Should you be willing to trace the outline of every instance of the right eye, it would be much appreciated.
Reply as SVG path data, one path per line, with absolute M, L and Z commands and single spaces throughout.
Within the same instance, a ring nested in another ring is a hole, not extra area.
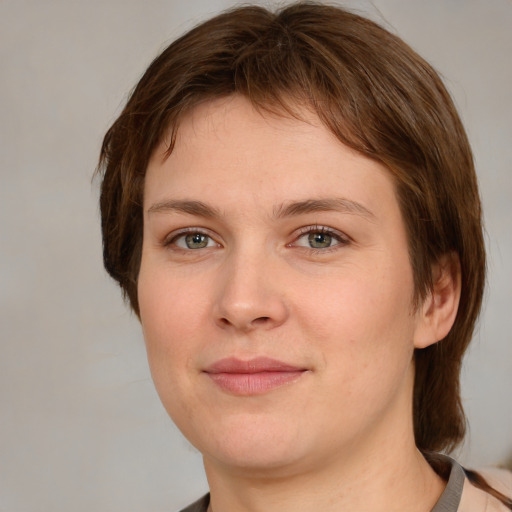
M 204 233 L 200 232 L 190 232 L 186 233 L 183 233 L 173 238 L 170 243 L 171 244 L 181 249 L 188 250 L 194 250 L 212 247 L 218 247 L 218 244 L 208 235 Z

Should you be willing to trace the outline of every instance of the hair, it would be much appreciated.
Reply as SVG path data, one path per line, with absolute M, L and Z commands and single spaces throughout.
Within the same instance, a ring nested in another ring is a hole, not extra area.
M 419 305 L 432 289 L 432 265 L 446 255 L 456 255 L 460 260 L 461 294 L 458 312 L 450 333 L 440 342 L 415 352 L 415 372 L 413 415 L 416 445 L 424 452 L 454 449 L 465 436 L 465 418 L 460 397 L 459 381 L 462 357 L 471 339 L 481 304 L 485 279 L 485 253 L 481 222 L 481 208 L 471 148 L 453 102 L 436 71 L 399 38 L 370 20 L 337 7 L 301 1 L 274 12 L 255 6 L 238 7 L 204 22 L 172 43 L 153 61 L 129 97 L 126 106 L 104 137 L 98 169 L 102 177 L 100 204 L 102 220 L 104 267 L 119 284 L 133 311 L 139 316 L 137 285 L 143 234 L 142 198 L 147 164 L 157 145 L 170 135 L 169 154 L 172 150 L 181 118 L 202 102 L 233 95 L 243 95 L 259 110 L 297 117 L 305 107 L 314 112 L 339 141 L 385 166 L 392 174 L 407 233 L 415 289 L 414 304 Z

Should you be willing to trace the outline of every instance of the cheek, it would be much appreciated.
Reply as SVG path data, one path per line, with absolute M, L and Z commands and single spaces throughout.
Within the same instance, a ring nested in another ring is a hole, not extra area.
M 338 273 L 333 273 L 319 283 L 315 276 L 310 280 L 305 280 L 298 288 L 295 300 L 300 310 L 299 319 L 304 318 L 313 329 L 328 340 L 336 334 L 354 335 L 365 332 L 368 339 L 392 334 L 388 331 L 399 331 L 414 320 L 411 309 L 413 293 L 412 275 L 409 271 L 401 272 L 387 266 L 379 268 L 355 268 L 344 268 Z M 306 294 L 300 290 L 307 290 Z
M 407 278 L 398 287 L 396 280 L 372 272 L 372 276 L 345 278 L 341 281 L 332 280 L 324 286 L 322 291 L 304 297 L 298 317 L 302 323 L 298 329 L 308 333 L 308 337 L 321 351 L 322 361 L 319 376 L 322 380 L 322 400 L 337 420 L 332 424 L 343 425 L 348 429 L 361 429 L 386 411 L 405 387 L 413 354 L 413 335 L 415 322 L 410 313 L 412 286 Z M 339 405 L 333 411 L 332 404 Z
M 185 286 L 175 279 L 171 279 L 164 273 L 150 273 L 141 268 L 138 287 L 141 318 L 149 366 L 154 384 L 161 401 L 169 415 L 182 430 L 190 423 L 194 413 L 192 409 L 194 391 L 197 384 L 194 379 L 198 376 L 194 355 L 202 351 L 204 341 L 197 335 L 205 329 L 201 326 L 205 323 L 204 302 L 196 286 Z
M 204 322 L 204 300 L 201 296 L 199 287 L 187 286 L 161 272 L 151 272 L 142 265 L 139 277 L 138 288 L 141 320 L 150 368 L 159 393 L 164 382 L 167 386 L 172 381 L 176 381 L 173 386 L 178 385 L 181 373 L 189 367 L 191 363 L 190 355 L 197 343 L 197 333 L 200 332 L 199 326 Z
M 138 282 L 138 295 L 144 332 L 148 334 L 148 341 L 162 343 L 166 340 L 178 350 L 180 345 L 179 340 L 188 333 L 193 333 L 197 326 L 202 320 L 204 310 L 206 306 L 205 293 L 205 284 L 198 279 L 188 276 L 181 276 L 176 272 L 171 272 L 161 265 L 149 263 L 145 265 L 143 260 Z
M 375 392 L 376 396 L 387 387 L 388 391 L 402 378 L 412 358 L 415 318 L 411 313 L 412 275 L 393 271 L 388 267 L 374 268 L 370 271 L 345 272 L 326 281 L 321 288 L 304 285 L 311 292 L 301 296 L 297 317 L 300 324 L 299 329 L 307 334 L 321 350 L 323 362 L 330 378 L 337 379 L 339 386 L 355 395 Z

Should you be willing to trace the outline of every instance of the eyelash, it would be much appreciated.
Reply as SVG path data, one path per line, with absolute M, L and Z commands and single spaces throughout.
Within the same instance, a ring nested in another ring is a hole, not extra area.
M 198 249 L 185 249 L 180 247 L 175 244 L 181 238 L 187 235 L 191 234 L 195 234 L 202 235 L 207 237 L 215 243 L 220 246 L 220 245 L 215 239 L 208 231 L 203 228 L 197 228 L 191 227 L 182 229 L 177 232 L 173 233 L 164 239 L 162 245 L 165 247 L 169 247 L 174 246 L 175 249 L 185 251 L 189 251 L 200 250 Z
M 307 226 L 300 228 L 293 242 L 286 246 L 293 246 L 300 239 L 306 235 L 308 235 L 316 233 L 329 235 L 337 242 L 335 245 L 324 248 L 318 248 L 298 246 L 314 254 L 325 254 L 340 249 L 340 248 L 349 244 L 351 240 L 348 236 L 338 231 L 328 227 L 319 225 L 314 225 L 310 226 Z
M 349 244 L 351 241 L 349 237 L 329 227 L 318 225 L 312 225 L 300 228 L 297 232 L 293 241 L 285 246 L 288 247 L 298 247 L 306 250 L 311 253 L 316 254 L 322 253 L 323 254 L 331 252 Z M 163 247 L 169 247 L 174 246 L 173 248 L 177 250 L 188 251 L 197 251 L 201 249 L 187 249 L 177 246 L 177 241 L 181 238 L 189 234 L 196 234 L 206 236 L 218 246 L 221 246 L 209 232 L 203 228 L 190 227 L 182 229 L 178 232 L 166 237 L 162 243 Z M 297 241 L 306 235 L 315 234 L 315 233 L 328 235 L 334 239 L 337 243 L 331 246 L 323 248 L 316 248 L 296 245 Z

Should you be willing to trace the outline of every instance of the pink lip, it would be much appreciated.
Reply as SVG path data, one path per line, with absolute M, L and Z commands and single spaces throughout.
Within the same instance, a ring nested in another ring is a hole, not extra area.
M 261 394 L 282 386 L 299 378 L 307 370 L 303 368 L 298 367 L 276 360 L 264 357 L 259 357 L 247 361 L 243 361 L 235 358 L 228 358 L 220 360 L 216 362 L 204 371 L 212 381 L 223 390 L 232 394 L 248 396 Z

